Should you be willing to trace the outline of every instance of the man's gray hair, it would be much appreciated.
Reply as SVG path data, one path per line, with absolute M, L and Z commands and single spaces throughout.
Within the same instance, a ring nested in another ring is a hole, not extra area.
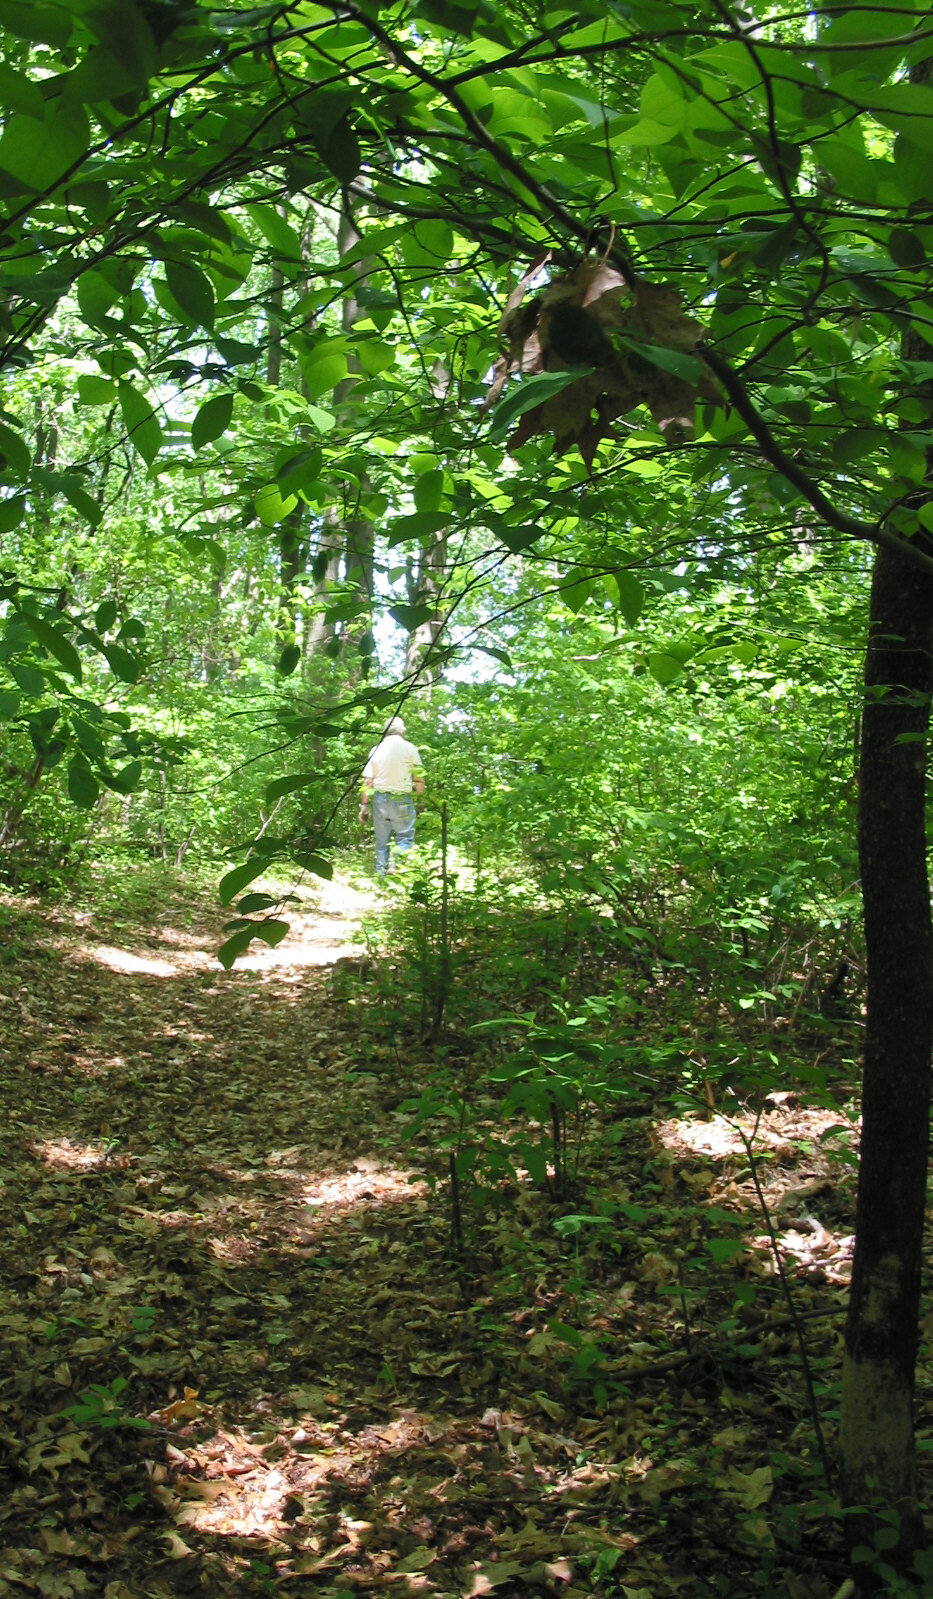
M 404 736 L 406 730 L 404 721 L 399 717 L 395 717 L 389 723 L 386 730 L 387 735 L 396 734 Z

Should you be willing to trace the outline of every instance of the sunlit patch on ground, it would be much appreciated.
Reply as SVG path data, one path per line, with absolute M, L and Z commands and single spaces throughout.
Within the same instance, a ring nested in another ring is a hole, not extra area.
M 308 968 L 332 966 L 338 959 L 358 953 L 354 940 L 362 917 L 372 908 L 372 895 L 344 883 L 324 882 L 300 896 L 297 903 L 283 905 L 280 916 L 290 923 L 290 931 L 282 943 L 273 949 L 256 940 L 236 963 L 238 970 L 272 975 L 281 982 L 295 981 Z M 222 970 L 215 956 L 224 936 L 222 929 L 224 913 L 218 908 L 216 937 L 170 928 L 159 928 L 141 948 L 128 949 L 84 938 L 77 947 L 82 957 L 118 975 L 171 979 L 202 972 Z M 260 881 L 255 886 L 276 893 L 276 885 Z M 89 917 L 74 918 L 84 931 L 88 929 Z
M 144 975 L 163 978 L 170 978 L 179 975 L 179 968 L 173 963 L 150 956 L 141 956 L 129 951 L 110 946 L 99 945 L 88 947 L 86 951 L 88 958 L 112 971 L 132 975 Z
M 224 1424 L 196 1441 L 185 1436 L 199 1432 L 195 1394 L 154 1417 L 168 1426 L 182 1422 L 166 1451 L 166 1464 L 151 1467 L 155 1494 L 178 1530 L 171 1536 L 174 1558 L 185 1558 L 186 1540 L 198 1534 L 229 1542 L 254 1541 L 269 1552 L 279 1579 L 330 1573 L 366 1590 L 397 1582 L 402 1592 L 424 1587 L 477 1595 L 491 1592 L 509 1578 L 527 1578 L 535 1590 L 555 1591 L 605 1548 L 619 1550 L 612 1563 L 633 1553 L 640 1541 L 637 1532 L 602 1533 L 578 1520 L 580 1508 L 596 1496 L 615 1495 L 628 1480 L 638 1493 L 653 1462 L 639 1457 L 605 1467 L 588 1459 L 584 1440 L 543 1432 L 521 1414 L 489 1409 L 480 1420 L 462 1420 L 395 1405 L 378 1420 L 354 1425 L 339 1394 L 315 1388 L 291 1393 L 294 1421 L 281 1430 L 247 1434 L 240 1426 Z M 498 1525 L 497 1508 L 517 1493 L 526 1505 L 522 1524 Z
M 845 1286 L 850 1282 L 854 1235 L 838 1235 L 825 1228 L 814 1218 L 810 1218 L 811 1227 L 804 1231 L 794 1227 L 782 1229 L 777 1236 L 783 1258 L 792 1260 L 797 1271 L 807 1276 L 811 1281 L 822 1279 L 834 1286 Z M 762 1234 L 756 1241 L 763 1254 L 765 1269 L 771 1271 L 776 1270 L 768 1236 Z
M 831 1132 L 840 1127 L 840 1114 L 834 1110 L 776 1106 L 757 1119 L 746 1112 L 729 1118 L 717 1113 L 710 1120 L 670 1119 L 656 1124 L 655 1135 L 659 1143 L 672 1153 L 682 1156 L 690 1153 L 716 1160 L 746 1156 L 746 1148 L 741 1134 L 751 1140 L 753 1153 L 796 1155 L 805 1144 L 817 1145 Z
M 364 1156 L 357 1159 L 352 1169 L 321 1179 L 311 1179 L 302 1191 L 303 1204 L 302 1221 L 306 1223 L 363 1204 L 374 1207 L 398 1204 L 427 1194 L 427 1186 L 423 1181 L 413 1182 L 410 1173 L 394 1167 L 381 1166 L 376 1160 Z
M 112 1146 L 108 1140 L 79 1141 L 65 1137 L 60 1139 L 40 1141 L 32 1145 L 34 1152 L 50 1169 L 60 1171 L 93 1169 L 106 1163 L 112 1151 Z
M 769 1214 L 784 1262 L 797 1274 L 835 1286 L 844 1286 L 850 1281 L 853 1237 L 833 1230 L 812 1213 L 833 1190 L 835 1172 L 829 1154 L 840 1149 L 851 1154 L 856 1142 L 856 1130 L 832 1109 L 793 1107 L 778 1103 L 757 1119 L 746 1114 L 728 1118 L 716 1114 L 710 1121 L 672 1119 L 658 1124 L 655 1135 L 664 1152 L 680 1161 L 689 1157 L 718 1164 L 718 1171 L 692 1174 L 681 1169 L 680 1176 L 687 1186 L 695 1189 L 701 1177 L 711 1200 L 761 1214 L 759 1196 L 750 1170 L 749 1149 Z M 769 1233 L 759 1232 L 751 1242 L 763 1270 L 771 1275 L 777 1270 Z

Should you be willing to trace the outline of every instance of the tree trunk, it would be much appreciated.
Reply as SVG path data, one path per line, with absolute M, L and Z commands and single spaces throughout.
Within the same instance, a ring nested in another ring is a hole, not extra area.
M 358 505 L 370 486 L 363 477 L 356 490 L 357 506 L 342 513 L 332 508 L 325 515 L 313 568 L 318 605 L 326 603 L 328 587 L 338 581 L 343 557 L 345 581 L 357 589 L 360 600 L 359 614 L 343 624 L 341 638 L 345 646 L 359 645 L 370 632 L 372 604 L 374 593 L 375 526 Z M 313 617 L 309 637 L 309 648 L 312 653 L 339 651 L 336 626 L 319 608 Z M 353 408 L 352 393 L 358 379 L 359 367 L 352 353 L 348 358 L 348 375 L 334 389 L 334 407 L 339 418 L 349 419 Z M 337 230 L 338 253 L 342 256 L 361 241 L 346 194 L 344 195 Z M 342 331 L 350 333 L 361 315 L 356 295 L 348 289 L 343 298 L 341 318 Z M 358 677 L 368 664 L 368 655 L 347 662 L 351 677 Z M 368 264 L 358 260 L 353 269 L 357 287 L 365 284 Z
M 867 958 L 868 986 L 855 1254 L 844 1358 L 839 1450 L 840 1480 L 844 1504 L 899 1512 L 900 1544 L 884 1558 L 905 1571 L 921 1531 L 915 1476 L 912 1412 L 927 1176 L 930 1060 L 933 1041 L 933 951 L 925 831 L 925 753 L 933 678 L 933 579 L 888 550 L 879 549 L 873 578 L 862 731 L 859 840 Z M 853 1541 L 871 1543 L 872 1518 L 854 1517 L 850 1525 Z
M 430 606 L 432 614 L 410 632 L 406 652 L 406 675 L 420 686 L 430 686 L 438 680 L 441 671 L 432 658 L 434 647 L 442 629 L 444 620 L 441 603 L 447 574 L 447 530 L 442 530 L 433 536 L 428 546 L 420 551 L 417 579 L 411 586 L 409 603 Z
M 277 529 L 280 577 L 280 590 L 276 626 L 279 642 L 283 650 L 300 649 L 298 630 L 299 583 L 304 571 L 304 548 L 302 542 L 303 508 L 300 501 Z M 282 354 L 282 330 L 285 278 L 280 267 L 275 263 L 272 268 L 272 284 L 269 297 L 270 313 L 266 377 L 270 388 L 278 387 L 281 380 Z
M 931 1051 L 933 1047 L 933 950 L 925 820 L 926 756 L 933 682 L 933 577 L 910 567 L 897 553 L 882 547 L 877 554 L 871 592 L 860 759 L 859 843 L 867 962 L 867 1007 L 855 1251 L 844 1355 L 839 1446 L 840 1486 L 844 1505 L 868 1510 L 847 1522 L 848 1542 L 873 1545 L 877 1513 L 898 1513 L 898 1542 L 883 1559 L 905 1575 L 923 1538 L 922 1511 L 917 1499 L 913 1406 L 928 1168 Z M 933 349 L 914 327 L 904 334 L 901 353 L 907 362 L 930 361 Z M 926 481 L 915 497 L 915 507 L 930 499 L 933 484 L 933 451 L 928 451 Z M 926 59 L 910 69 L 913 83 L 929 82 L 933 61 Z M 930 404 L 933 384 L 916 383 Z

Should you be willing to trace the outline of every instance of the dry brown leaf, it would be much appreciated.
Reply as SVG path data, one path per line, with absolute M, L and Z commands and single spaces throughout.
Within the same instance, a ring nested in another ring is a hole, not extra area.
M 694 355 L 701 345 L 706 329 L 685 312 L 680 291 L 673 285 L 637 281 L 632 285 L 604 259 L 586 258 L 568 274 L 554 278 L 534 300 L 523 302 L 524 291 L 543 263 L 536 263 L 515 288 L 499 328 L 502 347 L 484 409 L 496 404 L 510 375 L 569 370 L 576 366 L 590 366 L 595 370 L 521 416 L 509 443 L 510 453 L 540 434 L 552 433 L 558 455 L 576 445 L 589 467 L 603 438 L 611 435 L 617 419 L 644 404 L 668 439 L 677 440 L 693 433 L 696 399 L 719 400 L 719 387 L 706 368 L 673 362 L 673 357 Z
M 166 1545 L 169 1558 L 173 1560 L 179 1560 L 191 1558 L 194 1552 L 175 1531 L 167 1531 L 160 1535 L 161 1541 Z

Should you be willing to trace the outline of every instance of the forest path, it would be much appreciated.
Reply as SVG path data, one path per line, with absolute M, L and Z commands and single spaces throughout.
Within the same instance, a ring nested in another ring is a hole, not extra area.
M 628 1329 L 620 1349 L 649 1373 L 620 1386 L 612 1403 L 594 1402 L 586 1345 L 557 1329 L 585 1304 L 566 1289 L 569 1256 L 547 1197 L 528 1187 L 472 1218 L 466 1259 L 453 1261 L 447 1200 L 424 1181 L 446 1169 L 429 1139 L 412 1145 L 401 1101 L 431 1082 L 438 1069 L 389 987 L 354 1007 L 333 971 L 372 903 L 366 893 L 337 886 L 292 913 L 293 932 L 277 950 L 260 949 L 226 973 L 216 961 L 224 915 L 171 894 L 148 915 L 54 912 L 1 901 L 0 1034 L 8 1065 L 0 1166 L 7 1226 L 0 1247 L 0 1329 L 8 1359 L 0 1386 L 1 1594 L 166 1599 L 183 1592 L 335 1595 L 382 1590 L 455 1596 L 553 1594 L 580 1599 L 602 1589 L 593 1565 L 653 1599 L 691 1587 L 694 1569 L 716 1569 L 738 1495 L 771 1494 L 759 1463 L 808 1424 L 798 1392 L 765 1409 L 769 1440 L 757 1439 L 758 1411 L 719 1405 L 714 1367 L 697 1366 L 696 1393 L 676 1417 L 665 1407 L 675 1304 L 654 1294 L 683 1223 L 661 1207 L 609 1256 L 598 1244 L 587 1265 L 606 1300 L 597 1326 Z M 721 1496 L 671 1531 L 664 1508 L 671 1494 L 691 1492 L 718 1426 Z M 633 1122 L 614 1143 L 620 1197 L 636 1190 L 652 1152 L 646 1123 Z M 690 1177 L 708 1195 L 710 1171 Z

